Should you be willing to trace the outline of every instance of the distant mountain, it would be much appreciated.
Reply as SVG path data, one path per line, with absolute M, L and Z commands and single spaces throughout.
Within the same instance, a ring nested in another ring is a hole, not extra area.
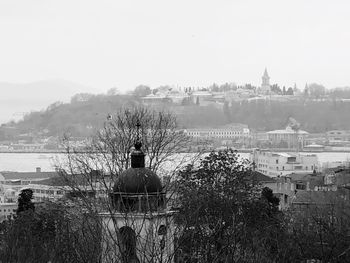
M 45 108 L 49 105 L 57 101 L 68 102 L 72 96 L 78 93 L 97 93 L 94 89 L 83 85 L 68 81 L 59 79 L 51 79 L 49 80 L 45 80 L 28 83 L 12 83 L 0 82 L 0 89 L 1 93 L 0 98 L 0 124 L 12 120 L 18 120 L 26 113 L 33 111 L 37 111 Z

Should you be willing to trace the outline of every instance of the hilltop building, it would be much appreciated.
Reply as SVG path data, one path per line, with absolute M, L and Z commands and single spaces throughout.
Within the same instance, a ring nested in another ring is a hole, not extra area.
M 203 139 L 236 139 L 245 138 L 249 137 L 250 133 L 250 131 L 247 125 L 243 124 L 235 123 L 221 127 L 217 128 L 198 128 L 186 129 L 184 130 L 185 134 L 186 134 L 194 138 Z
M 270 78 L 268 74 L 266 67 L 263 75 L 262 78 L 262 83 L 260 88 L 259 91 L 260 94 L 268 95 L 271 94 L 271 91 Z

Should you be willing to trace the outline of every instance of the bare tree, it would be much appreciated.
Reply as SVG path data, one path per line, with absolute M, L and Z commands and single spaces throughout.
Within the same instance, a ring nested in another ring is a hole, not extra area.
M 173 241 L 176 237 L 179 230 L 173 222 L 173 213 L 169 208 L 169 203 L 173 198 L 173 191 L 168 191 L 171 187 L 172 178 L 185 164 L 194 162 L 200 153 L 185 153 L 186 149 L 191 142 L 190 138 L 177 129 L 176 118 L 169 112 L 159 112 L 147 108 L 139 107 L 137 108 L 123 108 L 113 115 L 108 117 L 103 129 L 97 132 L 93 138 L 87 142 L 84 151 L 67 145 L 66 157 L 57 161 L 57 167 L 68 188 L 66 189 L 76 207 L 87 214 L 96 215 L 93 224 L 99 225 L 102 232 L 101 242 L 102 246 L 101 258 L 105 262 L 126 262 L 124 257 L 133 258 L 134 262 L 173 262 L 176 249 Z M 131 167 L 131 157 L 137 139 L 142 143 L 142 149 L 146 156 L 145 168 L 152 173 L 157 173 L 163 180 L 163 187 L 159 193 L 146 193 L 144 198 L 138 194 L 121 194 L 122 204 L 128 209 L 116 209 L 113 199 L 117 191 L 114 187 L 123 173 Z M 131 200 L 137 200 L 141 207 L 147 206 L 150 209 L 129 208 Z M 154 198 L 161 198 L 157 201 L 158 209 L 151 209 Z M 158 206 L 161 199 L 162 205 Z

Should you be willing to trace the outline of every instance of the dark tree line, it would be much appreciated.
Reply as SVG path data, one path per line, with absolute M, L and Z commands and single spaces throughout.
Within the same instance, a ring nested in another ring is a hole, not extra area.
M 298 120 L 302 124 L 301 128 L 309 132 L 323 132 L 334 129 L 350 129 L 350 102 L 339 101 L 335 100 L 325 101 L 301 100 L 285 101 L 285 102 L 265 100 L 254 101 L 232 102 L 230 106 L 228 103 L 224 109 L 224 113 L 228 122 L 246 123 L 252 129 L 267 131 L 277 129 L 283 129 L 287 124 L 289 117 L 292 117 Z

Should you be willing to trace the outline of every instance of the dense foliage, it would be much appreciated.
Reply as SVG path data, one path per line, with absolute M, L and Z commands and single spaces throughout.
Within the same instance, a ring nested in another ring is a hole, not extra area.
M 274 197 L 270 189 L 263 189 L 254 182 L 254 172 L 247 168 L 246 164 L 239 161 L 237 153 L 231 150 L 214 152 L 200 161 L 199 165 L 189 165 L 179 173 L 178 182 L 178 191 L 180 202 L 179 212 L 177 216 L 178 223 L 183 226 L 183 234 L 180 239 L 179 244 L 185 262 L 271 262 L 278 259 L 279 262 L 288 262 L 288 258 L 283 253 L 284 248 L 279 248 L 279 243 L 284 231 L 282 223 L 282 216 L 278 210 L 279 200 Z
M 91 214 L 80 213 L 74 209 L 60 203 L 45 203 L 37 207 L 35 211 L 29 209 L 20 213 L 14 219 L 0 223 L 0 231 L 1 235 L 0 244 L 0 262 L 42 263 L 53 262 L 88 262 L 95 263 L 99 262 L 101 250 L 99 225 Z

